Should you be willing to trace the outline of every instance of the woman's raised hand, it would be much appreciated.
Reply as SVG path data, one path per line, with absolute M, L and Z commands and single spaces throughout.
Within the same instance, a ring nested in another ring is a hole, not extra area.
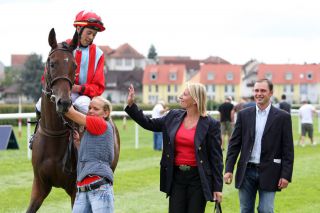
M 135 94 L 134 88 L 132 84 L 131 83 L 128 89 L 128 96 L 127 103 L 130 108 L 134 102 L 134 98 Z

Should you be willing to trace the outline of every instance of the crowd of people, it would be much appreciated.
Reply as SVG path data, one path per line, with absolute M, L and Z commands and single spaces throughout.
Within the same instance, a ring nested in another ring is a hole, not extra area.
M 245 108 L 250 107 L 256 106 L 256 101 L 254 100 L 254 96 L 246 98 L 242 98 L 238 103 L 234 101 L 231 96 L 227 96 L 224 103 L 218 106 L 219 118 L 221 125 L 221 136 L 222 144 L 221 144 L 223 151 L 225 148 L 225 143 L 229 141 L 237 119 L 237 115 L 239 111 Z M 314 130 L 313 125 L 313 121 L 318 115 L 315 107 L 306 99 L 302 99 L 301 106 L 297 109 L 298 117 L 300 125 L 300 138 L 297 144 L 303 147 L 306 145 L 305 140 L 306 134 L 310 140 L 310 144 L 314 146 L 317 145 L 317 142 L 313 140 L 313 132 Z M 275 102 L 270 99 L 271 104 L 275 107 L 280 109 L 290 114 L 292 113 L 292 105 L 288 102 L 285 94 L 282 94 L 280 102 Z

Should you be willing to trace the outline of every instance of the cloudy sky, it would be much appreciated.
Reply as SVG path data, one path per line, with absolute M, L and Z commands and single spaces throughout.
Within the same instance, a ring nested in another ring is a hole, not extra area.
M 101 16 L 106 27 L 106 31 L 98 34 L 94 42 L 99 45 L 108 45 L 113 49 L 124 43 L 128 43 L 141 53 L 146 56 L 150 45 L 154 44 L 159 55 L 166 56 L 172 55 L 189 56 L 195 59 L 203 59 L 209 56 L 219 56 L 235 64 L 243 64 L 252 58 L 265 63 L 320 63 L 320 2 L 316 0 L 263 0 L 225 0 L 221 1 L 211 0 L 90 0 L 0 0 L 0 18 L 1 22 L 0 35 L 0 60 L 8 67 L 11 63 L 10 58 L 11 54 L 24 54 L 37 53 L 46 58 L 49 50 L 49 46 L 47 40 L 50 29 L 55 28 L 59 42 L 72 37 L 74 30 L 72 24 L 77 13 L 81 10 L 92 10 Z

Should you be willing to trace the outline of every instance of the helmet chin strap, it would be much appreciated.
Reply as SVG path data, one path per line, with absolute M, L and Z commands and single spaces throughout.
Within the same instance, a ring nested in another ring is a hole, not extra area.
M 85 27 L 80 27 L 78 32 L 78 29 L 76 29 L 76 30 L 78 34 L 78 38 L 80 38 L 78 40 L 77 49 L 79 49 L 81 45 L 81 36 L 83 32 L 84 28 Z
M 78 33 L 78 37 L 79 39 L 78 40 L 77 49 L 81 47 L 80 46 L 84 47 L 88 47 L 87 46 L 83 46 L 81 43 L 81 36 L 85 27 L 80 27 L 80 29 Z M 91 42 L 88 46 L 90 45 L 94 42 L 92 40 Z

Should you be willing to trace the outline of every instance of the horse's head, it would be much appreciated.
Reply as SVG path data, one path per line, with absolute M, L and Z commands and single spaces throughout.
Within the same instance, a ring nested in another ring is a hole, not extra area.
M 50 100 L 56 104 L 56 112 L 61 113 L 67 112 L 72 103 L 71 98 L 71 90 L 74 83 L 75 77 L 76 63 L 72 51 L 76 48 L 77 42 L 77 36 L 76 32 L 71 44 L 67 44 L 66 42 L 61 43 L 57 43 L 56 39 L 56 35 L 54 29 L 52 28 L 49 34 L 48 42 L 51 47 L 51 50 L 48 57 L 46 65 L 45 84 L 45 88 L 47 96 Z

